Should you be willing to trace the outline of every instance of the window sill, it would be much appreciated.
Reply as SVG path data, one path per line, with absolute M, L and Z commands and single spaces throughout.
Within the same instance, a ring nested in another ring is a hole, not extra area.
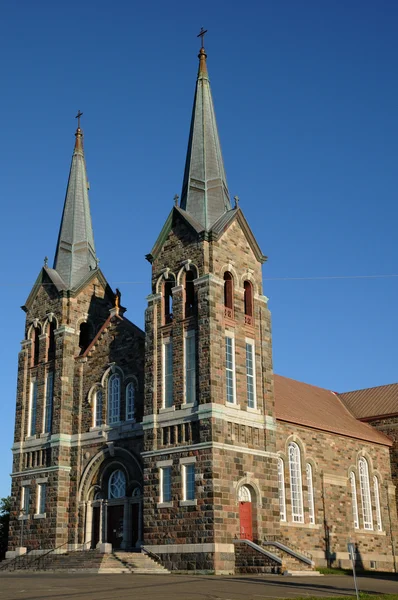
M 241 409 L 240 404 L 238 404 L 234 402 L 230 402 L 226 401 L 225 404 L 225 406 L 239 410 Z
M 180 507 L 193 506 L 197 506 L 197 499 L 193 499 L 195 500 L 183 500 L 179 501 L 179 505 Z
M 358 528 L 353 530 L 358 534 L 363 535 L 361 534 L 367 535 L 383 536 L 387 535 L 385 531 L 369 530 L 367 530 Z
M 281 526 L 293 527 L 297 527 L 311 529 L 320 529 L 322 525 L 318 524 L 313 524 L 302 522 L 301 522 L 280 521 Z
M 175 405 L 174 405 L 170 407 L 164 407 L 159 409 L 159 414 L 161 414 L 175 411 Z
M 49 432 L 45 432 L 40 434 L 40 439 L 50 439 L 51 435 L 51 433 Z
M 18 518 L 19 521 L 23 521 L 30 520 L 30 515 L 19 515 Z
M 36 519 L 42 519 L 46 518 L 46 513 L 38 513 L 36 514 L 35 514 L 33 518 Z
M 168 502 L 158 502 L 157 504 L 157 508 L 172 508 L 174 506 L 172 501 Z
M 25 441 L 30 441 L 35 440 L 37 439 L 37 435 L 35 434 L 31 436 L 26 436 L 25 439 Z
M 257 408 L 255 408 L 247 407 L 247 412 L 254 414 L 261 414 L 261 409 Z

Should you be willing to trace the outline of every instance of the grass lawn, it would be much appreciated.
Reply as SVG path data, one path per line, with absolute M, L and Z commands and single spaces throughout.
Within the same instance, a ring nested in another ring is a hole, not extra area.
M 375 594 L 359 593 L 360 600 L 398 600 L 398 594 Z M 322 600 L 352 600 L 356 598 L 355 593 L 354 596 L 338 596 L 336 595 L 332 597 L 322 597 Z M 307 596 L 303 597 L 299 597 L 293 599 L 295 600 L 320 600 L 320 596 Z
M 316 570 L 325 575 L 340 575 L 353 576 L 352 569 L 347 569 L 327 567 L 317 567 Z M 356 570 L 356 577 L 382 578 L 386 576 L 392 577 L 390 576 L 394 573 L 382 571 L 364 570 Z M 397 580 L 398 582 L 398 574 L 396 574 Z M 373 595 L 372 598 L 376 598 Z

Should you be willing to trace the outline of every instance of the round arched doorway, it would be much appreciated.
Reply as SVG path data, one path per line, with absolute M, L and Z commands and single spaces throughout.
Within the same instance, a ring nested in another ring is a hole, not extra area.
M 240 539 L 253 540 L 253 525 L 252 502 L 252 497 L 250 489 L 244 485 L 239 488 L 238 493 L 239 510 L 240 524 Z

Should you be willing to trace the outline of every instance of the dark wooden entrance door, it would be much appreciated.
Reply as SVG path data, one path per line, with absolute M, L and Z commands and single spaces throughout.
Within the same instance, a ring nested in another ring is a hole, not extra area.
M 117 505 L 115 506 L 108 506 L 107 521 L 107 542 L 112 544 L 112 548 L 119 549 L 123 540 L 123 525 L 124 509 L 123 505 Z
M 253 540 L 252 521 L 252 502 L 244 502 L 239 502 L 240 524 L 240 539 Z
M 96 505 L 93 509 L 92 533 L 91 546 L 94 549 L 99 541 L 99 537 L 100 511 L 100 507 Z
M 139 504 L 134 502 L 131 506 L 131 511 L 132 511 L 131 515 L 132 517 L 131 524 L 132 528 L 131 533 L 131 543 L 132 547 L 135 547 L 138 540 L 139 520 Z

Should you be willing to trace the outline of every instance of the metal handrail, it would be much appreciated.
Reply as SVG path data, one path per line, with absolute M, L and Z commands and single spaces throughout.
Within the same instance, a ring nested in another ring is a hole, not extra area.
M 277 542 L 291 549 L 297 553 L 302 555 L 306 557 L 312 561 L 313 559 L 312 555 L 308 552 L 303 550 L 289 541 L 285 540 L 282 536 L 273 535 L 269 535 L 265 537 L 265 541 L 270 543 Z
M 150 557 L 161 564 L 161 559 L 158 555 L 153 552 L 149 550 L 144 546 L 141 546 L 141 551 L 142 551 Z
M 61 548 L 69 544 L 69 540 L 60 545 L 47 551 L 47 552 L 37 555 L 32 556 L 27 554 L 16 557 L 10 562 L 0 566 L 0 570 L 10 571 L 17 570 L 24 570 L 30 569 L 33 565 L 35 570 L 46 570 L 46 560 L 50 554 L 53 554 Z M 89 542 L 85 542 L 79 546 L 76 550 L 77 551 L 84 546 L 91 543 L 91 539 Z

